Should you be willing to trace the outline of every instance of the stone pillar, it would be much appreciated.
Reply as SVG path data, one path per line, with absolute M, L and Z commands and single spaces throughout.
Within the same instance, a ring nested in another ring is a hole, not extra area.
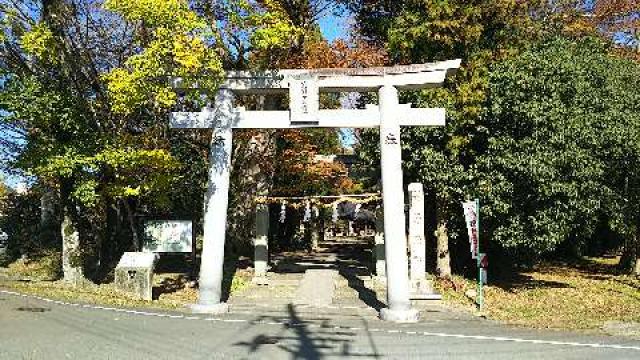
M 83 262 L 83 258 L 81 250 L 80 237 L 79 232 L 72 221 L 67 209 L 65 209 L 65 213 L 61 227 L 62 245 L 62 259 L 63 281 L 68 284 L 75 286 L 81 285 L 84 279 Z
M 438 299 L 441 297 L 434 292 L 431 281 L 427 280 L 426 275 L 426 241 L 424 231 L 424 196 L 423 185 L 419 183 L 411 183 L 408 188 L 410 205 L 409 212 L 409 237 L 410 259 L 410 291 L 412 299 Z
M 6 234 L 0 227 L 0 266 L 3 266 L 5 261 L 7 260 L 6 254 L 7 252 L 9 238 L 8 234 Z
M 201 263 L 199 279 L 199 302 L 191 307 L 194 312 L 205 313 L 223 313 L 228 311 L 228 305 L 221 302 L 223 273 L 224 253 L 227 220 L 228 198 L 232 145 L 232 130 L 231 126 L 233 105 L 233 93 L 227 89 L 220 89 L 216 97 L 214 119 L 215 117 L 215 125 L 211 140 L 210 159 L 207 190 L 205 195 L 203 248 L 201 256 Z
M 260 285 L 268 285 L 267 275 L 269 258 L 268 237 L 270 227 L 269 208 L 269 204 L 257 204 L 256 208 L 254 250 L 254 275 L 253 282 Z M 264 164 L 261 162 L 256 162 L 253 166 L 252 176 L 256 183 L 256 196 L 267 197 L 269 194 L 268 174 L 264 170 Z M 270 147 L 269 135 L 269 131 L 261 131 L 251 139 L 253 146 L 254 155 L 260 154 L 268 157 L 272 151 Z M 274 96 L 264 95 L 258 96 L 258 109 L 265 110 L 277 110 L 279 105 L 277 100 Z
M 9 237 L 7 233 L 5 233 L 0 227 L 0 256 L 4 255 L 8 246 Z
M 381 309 L 380 318 L 384 320 L 399 322 L 416 322 L 419 316 L 418 312 L 412 308 L 409 296 L 409 283 L 407 245 L 405 223 L 403 185 L 400 138 L 400 126 L 396 119 L 399 107 L 398 92 L 394 86 L 386 85 L 379 89 L 379 105 L 381 120 L 380 134 L 384 216 L 385 250 L 387 265 L 387 308 Z
M 410 208 L 409 206 L 409 237 L 410 259 L 410 270 L 411 289 L 414 293 L 417 283 L 424 279 L 426 274 L 425 251 L 424 220 L 424 194 L 422 184 L 418 183 L 413 183 L 408 186 Z
M 317 251 L 318 247 L 319 240 L 321 236 L 321 232 L 323 227 L 321 221 L 321 217 L 318 208 L 314 206 L 312 209 L 312 218 L 310 222 L 311 232 L 311 247 L 312 251 Z
M 374 252 L 375 262 L 375 272 L 378 279 L 382 281 L 386 281 L 386 267 L 385 252 L 384 229 L 384 225 L 383 210 L 380 205 L 376 210 L 376 215 L 375 244 Z
M 258 204 L 256 210 L 256 234 L 254 240 L 254 275 L 253 282 L 262 285 L 268 285 L 267 275 L 269 254 L 268 249 L 269 217 L 269 209 L 267 204 Z

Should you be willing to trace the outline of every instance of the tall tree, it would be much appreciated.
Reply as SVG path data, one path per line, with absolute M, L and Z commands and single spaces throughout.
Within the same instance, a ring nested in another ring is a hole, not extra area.
M 221 74 L 220 61 L 200 36 L 205 26 L 183 1 L 159 1 L 107 2 L 105 10 L 101 1 L 25 1 L 4 2 L 0 8 L 4 19 L 1 57 L 4 74 L 0 101 L 4 114 L 0 122 L 24 134 L 24 146 L 19 149 L 18 166 L 60 192 L 65 218 L 63 233 L 71 241 L 64 246 L 65 279 L 73 283 L 81 282 L 84 259 L 91 248 L 115 245 L 116 251 L 139 246 L 138 242 L 118 244 L 117 231 L 121 222 L 128 223 L 128 235 L 136 239 L 135 211 L 140 200 L 151 204 L 167 202 L 166 190 L 176 181 L 178 164 L 170 153 L 170 141 L 166 129 L 166 110 L 177 99 L 165 81 L 168 76 L 182 76 L 187 82 L 197 76 L 206 75 L 214 87 Z M 172 21 L 177 14 L 181 21 Z
M 358 30 L 365 36 L 385 45 L 393 63 L 418 63 L 457 58 L 463 59 L 462 69 L 443 89 L 401 94 L 402 99 L 421 107 L 439 106 L 447 108 L 447 125 L 443 128 L 428 129 L 416 128 L 403 130 L 403 157 L 409 181 L 420 181 L 424 184 L 430 212 L 435 218 L 434 235 L 438 250 L 437 273 L 444 277 L 450 276 L 449 255 L 449 243 L 460 236 L 463 225 L 458 219 L 459 202 L 475 195 L 472 185 L 474 181 L 471 166 L 481 147 L 487 130 L 480 122 L 486 98 L 488 67 L 493 61 L 510 56 L 542 33 L 541 26 L 530 16 L 536 9 L 536 2 L 490 1 L 410 1 L 356 1 L 350 3 L 358 19 Z M 377 143 L 375 134 L 364 134 L 359 153 L 370 160 L 376 157 Z
M 629 264 L 635 264 L 637 257 L 638 208 L 636 198 L 639 188 L 637 164 L 639 158 L 640 116 L 640 97 L 637 92 L 640 76 L 640 67 L 632 62 L 609 56 L 607 44 L 589 39 L 576 42 L 560 39 L 536 46 L 513 59 L 503 62 L 492 69 L 490 78 L 491 94 L 486 122 L 489 133 L 487 152 L 478 158 L 478 170 L 481 174 L 480 193 L 485 203 L 486 225 L 494 240 L 511 253 L 530 257 L 557 249 L 559 245 L 570 241 L 575 249 L 584 246 L 601 219 L 607 219 L 610 227 L 628 239 L 625 251 Z

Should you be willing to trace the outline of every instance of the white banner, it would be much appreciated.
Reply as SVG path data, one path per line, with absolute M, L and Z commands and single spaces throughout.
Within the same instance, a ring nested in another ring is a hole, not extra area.
M 477 201 L 468 201 L 462 203 L 464 211 L 466 225 L 467 227 L 470 244 L 470 248 L 473 259 L 477 259 L 478 249 L 478 216 Z

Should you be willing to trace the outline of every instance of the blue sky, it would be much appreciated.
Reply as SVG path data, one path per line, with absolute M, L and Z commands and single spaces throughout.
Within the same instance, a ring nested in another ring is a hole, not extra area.
M 320 19 L 319 23 L 323 36 L 330 42 L 340 38 L 344 39 L 348 37 L 349 24 L 349 20 L 348 16 L 336 16 L 333 14 L 328 14 L 328 15 Z M 353 129 L 340 129 L 340 140 L 343 146 L 348 147 L 352 147 L 355 142 L 355 137 Z
M 323 35 L 328 41 L 332 41 L 339 38 L 346 38 L 348 35 L 349 20 L 348 16 L 336 16 L 333 14 L 326 14 L 328 15 L 320 19 L 319 24 Z

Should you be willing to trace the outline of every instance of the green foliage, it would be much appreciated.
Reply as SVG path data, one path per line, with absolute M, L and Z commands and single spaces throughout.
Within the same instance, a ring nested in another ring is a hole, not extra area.
M 73 193 L 73 197 L 84 205 L 90 207 L 97 205 L 100 196 L 99 191 L 101 186 L 102 194 L 115 199 L 133 197 L 142 197 L 154 194 L 157 200 L 166 200 L 163 194 L 170 186 L 174 179 L 172 173 L 179 165 L 176 161 L 166 150 L 156 149 L 148 150 L 122 147 L 116 148 L 108 147 L 91 156 L 85 156 L 71 152 L 48 159 L 47 163 L 34 169 L 34 173 L 43 178 L 74 178 L 77 185 Z M 100 184 L 96 175 L 105 174 L 111 174 L 111 181 L 107 184 Z
M 223 56 L 227 64 L 234 68 L 267 68 L 272 69 L 277 67 L 279 61 L 297 52 L 302 48 L 305 38 L 309 36 L 309 29 L 293 20 L 299 13 L 304 11 L 308 4 L 300 1 L 296 4 L 275 0 L 257 1 L 249 0 L 222 1 L 212 5 L 205 1 L 196 1 L 195 7 L 202 13 L 207 14 L 210 21 L 216 21 L 219 25 L 219 43 L 223 50 Z
M 19 165 L 28 172 L 54 185 L 60 179 L 67 179 L 77 186 L 72 192 L 75 199 L 86 206 L 92 207 L 98 204 L 100 195 L 111 198 L 142 197 L 151 194 L 160 194 L 169 187 L 172 180 L 171 171 L 178 167 L 177 161 L 164 149 L 146 149 L 134 145 L 137 139 L 126 136 L 119 136 L 112 139 L 96 132 L 84 107 L 79 106 L 72 95 L 59 90 L 49 89 L 34 78 L 11 78 L 4 85 L 4 91 L 0 92 L 0 105 L 7 115 L 2 119 L 7 122 L 17 120 L 28 123 L 31 128 L 25 148 L 19 160 Z M 117 146 L 109 145 L 113 141 Z
M 609 220 L 614 228 L 625 233 L 635 228 L 638 190 L 639 181 L 637 165 L 640 154 L 640 96 L 637 90 L 640 85 L 640 66 L 609 56 L 605 45 L 593 40 L 573 41 L 558 39 L 535 47 L 519 56 L 493 67 L 490 78 L 491 96 L 485 122 L 489 135 L 486 152 L 478 158 L 477 170 L 480 181 L 476 194 L 482 198 L 484 215 L 493 240 L 510 250 L 522 253 L 538 254 L 554 250 L 562 243 L 571 239 L 578 245 L 592 234 L 602 216 Z
M 560 243 L 576 236 L 585 235 L 591 231 L 578 232 L 577 213 L 570 215 L 560 210 L 567 199 L 554 198 L 557 210 L 542 200 L 533 202 L 530 189 L 535 189 L 535 182 L 527 184 L 529 174 L 522 173 L 521 187 L 514 188 L 511 182 L 501 180 L 520 166 L 539 170 L 536 164 L 531 168 L 527 154 L 539 148 L 540 143 L 531 143 L 518 154 L 511 154 L 513 161 L 497 169 L 497 158 L 507 158 L 506 146 L 488 156 L 487 149 L 503 138 L 494 132 L 494 116 L 485 109 L 495 92 L 501 93 L 502 87 L 493 83 L 498 72 L 489 72 L 492 64 L 512 58 L 538 41 L 553 34 L 563 34 L 577 39 L 589 29 L 581 23 L 575 6 L 564 1 L 555 7 L 545 1 L 454 1 L 408 0 L 395 2 L 374 2 L 379 6 L 369 6 L 360 1 L 347 2 L 354 5 L 361 32 L 387 46 L 391 58 L 395 62 L 416 63 L 457 58 L 462 58 L 463 64 L 457 75 L 450 78 L 444 89 L 401 94 L 402 99 L 419 107 L 444 107 L 447 111 L 447 125 L 442 128 L 411 128 L 403 130 L 403 157 L 407 181 L 421 181 L 433 205 L 448 224 L 451 238 L 465 233 L 459 201 L 478 196 L 491 203 L 486 209 L 490 221 L 486 222 L 484 238 L 494 235 L 499 244 L 513 251 L 535 255 L 555 248 Z M 556 156 L 565 156 L 565 166 L 577 169 L 575 176 L 581 179 L 581 188 L 569 190 L 557 184 L 549 185 L 552 192 L 570 193 L 577 203 L 567 203 L 566 207 L 586 209 L 598 194 L 604 193 L 589 176 L 602 169 L 587 166 L 589 155 L 559 148 L 554 152 L 548 151 L 539 161 L 562 163 Z M 364 132 L 359 153 L 373 163 L 377 156 L 377 136 Z M 527 89 L 510 95 L 528 98 L 545 99 L 546 93 L 535 95 Z M 529 112 L 528 108 L 516 106 L 503 111 Z M 602 213 L 592 209 L 587 223 Z M 518 119 L 509 123 L 513 128 L 522 130 Z M 538 174 L 539 178 L 552 183 L 546 174 Z M 520 213 L 510 211 L 515 207 L 527 208 Z M 573 82 L 572 77 L 561 79 L 563 84 Z M 522 66 L 525 70 L 535 66 L 534 62 Z M 548 55 L 547 61 L 553 63 L 556 55 Z M 592 191 L 594 196 L 578 198 Z M 556 223 L 572 223 L 572 228 Z M 540 116 L 547 115 L 546 110 L 539 111 Z M 603 54 L 603 44 L 596 47 Z M 577 130 L 564 128 L 565 133 Z M 584 86 L 599 86 L 595 82 Z
M 431 59 L 445 59 L 453 55 L 468 58 L 473 54 L 491 49 L 507 52 L 530 40 L 537 27 L 533 20 L 526 12 L 536 8 L 536 1 L 520 2 L 509 0 L 487 1 L 481 0 L 465 1 L 409 0 L 395 18 L 379 20 L 386 23 L 389 50 L 398 60 L 423 58 L 427 56 Z

